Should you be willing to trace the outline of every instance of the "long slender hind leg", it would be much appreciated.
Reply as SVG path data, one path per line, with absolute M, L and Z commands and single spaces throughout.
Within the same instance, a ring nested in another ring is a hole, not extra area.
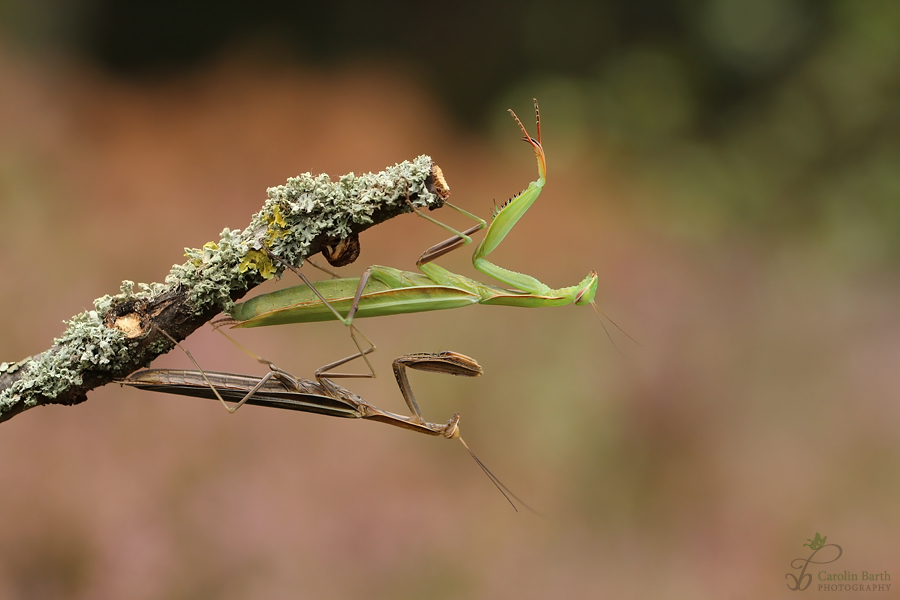
M 345 377 L 375 378 L 377 375 L 367 356 L 376 350 L 376 346 L 353 323 L 353 318 L 358 308 L 359 299 L 369 277 L 370 269 L 366 270 L 361 278 L 354 301 L 346 317 L 342 316 L 318 290 L 302 271 L 278 258 L 273 257 L 297 275 L 313 292 L 324 305 L 334 314 L 336 318 L 350 329 L 350 336 L 358 351 L 357 353 L 321 368 L 327 370 L 361 357 L 364 361 L 369 371 L 367 374 L 344 374 Z M 357 337 L 357 332 L 369 346 L 364 350 Z
M 232 414 L 236 411 L 256 394 L 269 380 L 283 372 L 272 363 L 255 355 L 247 349 L 225 334 L 217 329 L 216 330 L 234 343 L 238 345 L 241 349 L 255 357 L 258 361 L 268 365 L 270 370 L 241 400 L 231 406 L 226 402 L 217 389 L 210 380 L 205 372 L 189 351 L 163 329 L 156 327 L 156 329 L 182 350 L 197 369 L 203 379 L 213 392 L 216 397 L 222 404 L 228 412 Z
M 443 204 L 477 222 L 475 225 L 461 232 L 446 224 L 426 214 L 412 203 L 409 194 L 409 184 L 407 180 L 406 201 L 412 211 L 418 216 L 453 234 L 453 236 L 425 250 L 415 264 L 420 267 L 462 246 L 472 243 L 470 235 L 484 228 L 488 224 L 483 219 L 463 209 L 445 201 Z
M 482 375 L 483 369 L 473 358 L 451 351 L 434 353 L 421 353 L 402 356 L 394 360 L 393 367 L 398 384 L 410 410 L 420 423 L 424 423 L 406 374 L 407 368 L 430 372 L 472 377 Z M 459 416 L 457 413 L 447 425 L 443 435 L 449 439 L 458 439 L 479 467 L 518 513 L 518 508 L 513 499 L 532 512 L 539 514 L 516 495 L 494 475 L 469 447 L 461 436 L 458 428 Z

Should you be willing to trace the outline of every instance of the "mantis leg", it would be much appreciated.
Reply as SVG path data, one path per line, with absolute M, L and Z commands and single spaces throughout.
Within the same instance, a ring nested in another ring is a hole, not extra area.
M 220 333 L 233 342 L 238 345 L 241 349 L 255 357 L 258 361 L 268 365 L 270 370 L 240 401 L 235 404 L 230 406 L 223 398 L 219 392 L 209 379 L 199 364 L 194 358 L 191 353 L 169 334 L 161 328 L 157 327 L 160 332 L 184 352 L 192 363 L 195 365 L 203 379 L 228 412 L 232 414 L 236 411 L 250 399 L 272 378 L 277 376 L 277 373 L 281 371 L 272 363 L 255 355 L 247 349 L 232 339 L 226 334 L 217 329 Z
M 436 353 L 423 353 L 401 356 L 393 361 L 394 374 L 401 392 L 412 414 L 412 418 L 420 423 L 424 423 L 419 407 L 414 396 L 406 374 L 406 369 L 410 368 L 422 371 L 472 377 L 479 376 L 483 373 L 481 366 L 472 358 L 452 351 L 447 351 Z
M 539 175 L 539 179 L 529 184 L 528 188 L 507 202 L 499 209 L 495 209 L 494 217 L 489 226 L 484 238 L 478 246 L 473 256 L 473 264 L 476 269 L 513 288 L 529 294 L 542 295 L 550 293 L 553 289 L 533 277 L 500 267 L 484 258 L 497 247 L 539 196 L 546 179 L 546 161 L 541 142 L 541 131 L 539 107 L 535 98 L 534 102 L 536 118 L 537 140 L 531 137 L 513 110 L 509 111 L 519 126 L 523 134 L 523 140 L 531 146 L 537 160 Z M 462 232 L 458 232 L 415 209 L 418 215 L 455 234 L 453 237 L 431 247 L 421 255 L 416 264 L 431 279 L 443 283 L 444 277 L 443 270 L 436 269 L 428 263 L 472 241 L 468 236 L 485 226 L 485 221 L 457 207 L 449 205 L 453 208 L 478 221 L 479 225 Z
M 470 235 L 482 229 L 487 225 L 486 221 L 474 214 L 467 211 L 448 202 L 444 202 L 445 205 L 475 221 L 475 225 L 461 232 L 438 220 L 425 214 L 411 202 L 408 192 L 408 181 L 406 201 L 412 211 L 418 216 L 432 223 L 453 234 L 453 236 L 425 250 L 415 264 L 420 267 L 462 246 L 472 243 Z
M 445 201 L 443 206 L 447 206 L 477 222 L 477 224 L 462 232 L 455 229 L 427 215 L 412 203 L 409 194 L 409 184 L 407 180 L 406 201 L 411 210 L 418 216 L 432 223 L 453 234 L 452 237 L 431 247 L 424 252 L 417 261 L 417 266 L 431 261 L 462 246 L 472 243 L 470 234 L 478 231 L 486 226 L 486 222 L 476 215 Z
M 478 270 L 516 289 L 533 294 L 547 294 L 551 289 L 536 278 L 500 267 L 484 258 L 497 247 L 539 196 L 546 181 L 546 159 L 541 143 L 541 131 L 539 107 L 536 99 L 534 99 L 536 121 L 537 139 L 530 136 L 522 123 L 514 112 L 509 110 L 523 134 L 522 140 L 531 146 L 537 161 L 539 177 L 522 192 L 505 203 L 500 209 L 495 211 L 494 218 L 483 239 L 474 253 L 473 264 Z
M 304 262 L 309 264 L 315 268 L 329 275 L 333 279 L 340 278 L 340 275 L 334 271 L 318 264 L 309 258 L 307 258 Z
M 425 214 L 419 209 L 410 204 L 415 213 L 419 216 L 454 234 L 453 237 L 447 239 L 425 250 L 419 258 L 416 264 L 420 267 L 448 253 L 472 242 L 470 235 L 484 228 L 487 223 L 483 219 L 448 202 L 444 204 L 478 222 L 475 225 L 461 232 L 457 231 L 449 226 Z
M 268 382 L 273 378 L 280 380 L 290 389 L 301 389 L 297 382 L 297 378 L 280 368 L 270 361 L 256 354 L 216 327 L 216 330 L 257 361 L 267 366 L 269 370 L 242 399 L 233 405 L 229 405 L 224 399 L 191 353 L 164 330 L 157 328 L 164 335 L 184 352 L 197 369 L 203 379 L 228 412 L 232 414 L 252 398 Z M 330 396 L 339 400 L 348 401 L 347 397 L 322 375 L 330 370 L 374 351 L 375 346 L 324 366 L 316 371 L 316 379 Z M 359 378 L 374 377 L 374 374 L 354 374 L 330 373 L 329 377 Z
M 352 324 L 353 318 L 358 308 L 359 300 L 369 276 L 369 268 L 365 271 L 358 287 L 354 302 L 349 311 L 347 317 L 342 317 L 339 313 L 315 287 L 302 271 L 291 265 L 285 263 L 287 267 L 297 275 L 313 292 L 319 299 L 335 316 L 341 322 L 350 328 L 350 336 L 358 351 L 356 354 L 322 367 L 325 371 L 360 357 L 362 357 L 369 371 L 369 374 L 342 374 L 346 377 L 354 377 L 375 378 L 377 375 L 367 356 L 377 348 L 361 331 Z M 365 340 L 369 347 L 364 351 L 357 337 L 357 333 Z M 327 272 L 329 271 L 319 266 L 314 264 L 318 268 Z
M 483 371 L 479 364 L 469 357 L 458 353 L 448 351 L 434 354 L 416 354 L 403 356 L 394 360 L 393 369 L 399 386 L 414 419 L 421 423 L 425 423 L 414 396 L 406 374 L 406 367 L 429 372 L 434 372 L 471 377 L 481 375 Z M 443 435 L 449 439 L 458 438 L 471 457 L 517 512 L 518 509 L 510 497 L 514 498 L 527 508 L 533 510 L 504 485 L 482 462 L 468 446 L 459 434 L 458 424 L 459 416 L 457 413 L 448 425 L 448 430 Z
M 422 371 L 472 377 L 481 375 L 483 371 L 480 365 L 472 358 L 452 351 L 434 353 L 421 353 L 402 356 L 394 360 L 393 367 L 400 389 L 415 419 L 420 423 L 424 423 L 406 375 L 406 369 L 411 368 Z M 443 436 L 449 439 L 457 438 L 476 463 L 515 510 L 519 511 L 513 499 L 532 512 L 540 516 L 540 514 L 523 501 L 496 477 L 468 446 L 459 433 L 458 424 L 459 416 L 457 413 L 446 426 Z

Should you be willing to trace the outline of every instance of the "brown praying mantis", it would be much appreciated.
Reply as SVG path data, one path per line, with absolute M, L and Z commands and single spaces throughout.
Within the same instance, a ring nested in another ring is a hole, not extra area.
M 471 377 L 482 375 L 482 368 L 473 358 L 454 352 L 420 353 L 401 356 L 393 361 L 393 370 L 402 395 L 412 414 L 405 416 L 379 409 L 352 392 L 336 384 L 325 376 L 328 370 L 359 357 L 354 355 L 316 370 L 316 381 L 297 377 L 258 357 L 259 361 L 269 365 L 269 372 L 263 377 L 203 371 L 186 349 L 182 348 L 197 367 L 197 371 L 158 369 L 139 370 L 119 382 L 138 389 L 219 400 L 231 413 L 246 404 L 301 411 L 337 417 L 371 420 L 433 436 L 459 440 L 473 459 L 513 507 L 518 512 L 514 499 L 530 510 L 534 511 L 505 486 L 481 461 L 468 446 L 460 435 L 459 426 L 460 414 L 455 414 L 443 425 L 428 422 L 423 419 L 406 374 L 408 368 L 428 372 Z M 229 406 L 225 399 L 236 401 L 235 405 Z M 340 373 L 330 377 L 341 377 Z

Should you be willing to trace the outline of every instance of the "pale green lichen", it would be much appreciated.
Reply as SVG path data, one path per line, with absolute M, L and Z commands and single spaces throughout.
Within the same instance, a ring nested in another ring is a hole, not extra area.
M 349 236 L 353 224 L 372 223 L 375 212 L 405 203 L 407 196 L 415 198 L 417 207 L 436 206 L 440 199 L 426 190 L 425 183 L 431 172 L 432 162 L 429 156 L 421 156 L 411 162 L 406 161 L 378 173 L 348 174 L 333 182 L 327 175 L 306 174 L 291 178 L 285 184 L 267 189 L 268 199 L 244 231 L 224 229 L 218 242 L 209 242 L 200 249 L 185 249 L 187 262 L 172 267 L 165 284 L 139 284 L 136 292 L 132 281 L 124 281 L 119 295 L 101 297 L 94 301 L 95 310 L 85 312 L 68 321 L 66 331 L 55 343 L 55 348 L 27 362 L 28 373 L 0 393 L 0 413 L 21 402 L 26 406 L 36 405 L 38 396 L 52 398 L 82 382 L 83 373 L 89 370 L 114 370 L 126 358 L 131 341 L 120 331 L 105 324 L 104 317 L 111 308 L 128 300 L 140 299 L 150 302 L 161 295 L 179 289 L 186 289 L 196 315 L 215 305 L 225 311 L 234 306 L 230 296 L 236 291 L 244 291 L 254 282 L 280 274 L 281 267 L 269 260 L 263 250 L 290 264 L 298 265 L 310 254 L 312 241 L 323 235 L 337 239 Z M 0 364 L 0 373 L 13 373 L 23 362 Z M 168 349 L 164 342 L 160 350 Z
M 352 173 L 333 181 L 326 175 L 314 176 L 308 173 L 290 179 L 283 185 L 269 188 L 267 205 L 254 218 L 249 229 L 257 233 L 255 249 L 265 248 L 293 265 L 306 257 L 311 241 L 326 231 L 334 238 L 343 238 L 350 234 L 352 224 L 371 223 L 373 214 L 379 209 L 405 203 L 407 195 L 418 198 L 418 206 L 433 206 L 438 198 L 425 190 L 425 182 L 431 171 L 431 157 L 421 156 L 412 162 L 406 161 L 379 173 L 369 173 L 357 176 Z
M 229 297 L 234 289 L 246 289 L 248 278 L 257 276 L 267 279 L 280 274 L 282 268 L 262 259 L 264 250 L 290 264 L 299 264 L 310 254 L 310 244 L 323 234 L 338 239 L 350 235 L 352 224 L 370 223 L 375 211 L 406 203 L 407 194 L 417 199 L 418 206 L 434 206 L 439 199 L 426 190 L 425 183 L 431 172 L 432 160 L 423 155 L 411 162 L 405 161 L 381 172 L 360 175 L 348 174 L 333 182 L 328 175 L 313 175 L 307 173 L 289 179 L 285 184 L 267 189 L 268 198 L 261 211 L 254 215 L 249 226 L 243 231 L 224 230 L 218 243 L 209 243 L 201 249 L 185 249 L 189 260 L 185 265 L 175 266 L 166 281 L 169 285 L 181 285 L 189 289 L 191 298 L 198 311 L 204 310 L 212 303 L 227 311 L 233 305 Z
M 28 407 L 36 405 L 38 396 L 53 398 L 75 385 L 81 385 L 84 371 L 94 369 L 110 369 L 127 356 L 127 341 L 122 331 L 107 327 L 98 311 L 87 311 L 74 317 L 61 337 L 54 340 L 55 350 L 44 353 L 29 361 L 27 375 L 19 379 L 0 395 L 0 413 L 19 402 Z
M 11 374 L 17 371 L 31 361 L 31 357 L 27 357 L 27 358 L 17 362 L 13 363 L 8 362 L 4 362 L 0 363 L 0 374 L 7 373 Z

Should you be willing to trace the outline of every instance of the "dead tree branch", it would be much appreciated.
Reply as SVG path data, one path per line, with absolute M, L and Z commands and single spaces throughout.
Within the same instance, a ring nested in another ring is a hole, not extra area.
M 406 194 L 414 205 L 431 209 L 442 207 L 450 192 L 439 169 L 428 156 L 421 156 L 411 162 L 407 161 L 378 173 L 357 176 L 351 173 L 332 182 L 327 175 L 312 176 L 308 173 L 289 179 L 286 184 L 270 188 L 264 205 L 244 230 L 223 230 L 220 240 L 187 252 L 188 262 L 173 267 L 163 284 L 139 284 L 137 293 L 132 281 L 124 281 L 119 294 L 95 299 L 95 309 L 72 317 L 64 334 L 45 353 L 14 363 L 0 363 L 0 422 L 5 421 L 29 408 L 49 404 L 71 405 L 86 401 L 88 391 L 128 375 L 174 347 L 159 329 L 180 341 L 222 311 L 226 311 L 251 288 L 281 273 L 283 263 L 299 266 L 309 256 L 395 216 L 410 211 Z

